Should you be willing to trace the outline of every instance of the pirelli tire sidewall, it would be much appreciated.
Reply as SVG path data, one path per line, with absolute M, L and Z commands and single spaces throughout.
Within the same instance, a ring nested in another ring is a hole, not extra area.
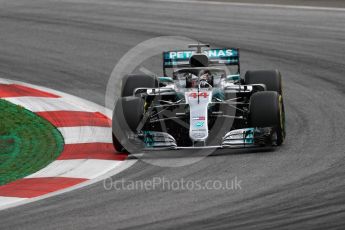
M 249 112 L 250 112 L 249 117 L 249 123 L 250 127 L 273 127 L 276 132 L 277 138 L 276 144 L 279 146 L 284 142 L 285 136 L 285 118 L 284 107 L 281 95 L 274 91 L 265 91 L 259 92 L 253 94 L 250 99 Z
M 117 151 L 126 151 L 132 153 L 137 152 L 140 147 L 136 145 L 140 144 L 131 142 L 129 137 L 134 136 L 137 128 L 143 118 L 145 102 L 143 98 L 138 97 L 131 96 L 127 97 L 122 97 L 117 101 L 113 115 L 112 123 L 113 145 Z

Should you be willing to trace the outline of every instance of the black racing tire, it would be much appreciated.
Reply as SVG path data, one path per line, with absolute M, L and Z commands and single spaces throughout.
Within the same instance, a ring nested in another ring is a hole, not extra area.
M 117 152 L 118 153 L 120 153 L 127 152 L 127 151 L 123 146 L 115 135 L 113 131 L 112 136 L 112 141 L 114 148 Z
M 158 80 L 154 77 L 147 75 L 131 74 L 125 76 L 122 81 L 122 89 L 121 93 L 122 97 L 124 97 L 133 96 L 134 90 L 137 88 L 153 88 L 158 87 Z
M 282 78 L 281 73 L 277 70 L 259 70 L 257 71 L 247 71 L 245 75 L 245 84 L 263 84 L 266 86 L 266 90 L 269 91 L 273 91 L 278 92 L 281 96 L 282 94 Z
M 136 130 L 142 119 L 143 118 L 145 101 L 141 98 L 132 96 L 130 97 L 124 97 L 120 98 L 116 104 L 115 109 L 113 115 L 112 125 L 113 141 L 114 148 L 119 152 L 127 151 L 123 144 L 124 143 L 128 143 L 127 137 L 129 133 L 133 132 L 136 133 Z
M 249 123 L 250 127 L 273 127 L 277 135 L 277 139 L 276 143 L 279 147 L 284 141 L 285 137 L 285 115 L 283 103 L 281 95 L 276 92 L 272 91 L 264 91 L 262 92 L 258 92 L 253 94 L 250 99 L 249 110 L 250 113 L 249 118 Z

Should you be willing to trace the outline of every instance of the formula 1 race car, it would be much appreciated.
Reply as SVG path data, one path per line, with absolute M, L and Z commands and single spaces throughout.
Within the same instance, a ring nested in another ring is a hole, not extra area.
M 240 75 L 239 49 L 208 49 L 209 45 L 204 44 L 188 45 L 192 50 L 171 51 L 163 52 L 163 77 L 158 77 L 153 75 L 135 74 L 128 75 L 123 78 L 121 96 L 116 103 L 113 115 L 113 143 L 116 151 L 125 151 L 175 149 L 220 148 L 239 148 L 282 145 L 285 137 L 285 117 L 282 93 L 282 77 L 278 70 L 247 71 L 243 80 Z

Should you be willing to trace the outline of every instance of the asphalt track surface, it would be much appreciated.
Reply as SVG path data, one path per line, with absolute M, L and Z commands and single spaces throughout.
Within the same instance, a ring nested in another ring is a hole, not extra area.
M 240 47 L 243 72 L 248 69 L 280 69 L 284 78 L 284 92 L 287 117 L 287 141 L 282 147 L 274 151 L 234 154 L 219 154 L 185 167 L 171 168 L 154 166 L 140 161 L 130 168 L 115 176 L 114 180 L 152 180 L 155 176 L 171 180 L 183 178 L 187 180 L 225 180 L 237 177 L 242 181 L 240 190 L 226 190 L 177 191 L 157 189 L 151 191 L 135 190 L 105 190 L 101 182 L 85 188 L 30 204 L 0 212 L 1 229 L 162 229 L 167 228 L 198 229 L 341 229 L 345 224 L 345 161 L 344 142 L 345 46 L 345 11 L 218 5 L 148 1 L 34 0 L 8 1 L 0 0 L 0 77 L 24 81 L 49 87 L 79 96 L 103 105 L 107 81 L 113 67 L 123 54 L 140 42 L 153 37 L 165 35 L 186 35 L 219 47 L 226 46 Z

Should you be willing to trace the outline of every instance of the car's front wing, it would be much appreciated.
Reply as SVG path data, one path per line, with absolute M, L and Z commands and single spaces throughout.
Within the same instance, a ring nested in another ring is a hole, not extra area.
M 138 136 L 144 144 L 144 149 L 147 150 L 185 149 L 192 149 L 215 148 L 248 148 L 253 147 L 274 146 L 276 142 L 276 137 L 274 129 L 270 127 L 263 128 L 246 128 L 233 130 L 229 132 L 220 140 L 220 144 L 211 146 L 207 145 L 207 142 L 201 143 L 195 143 L 195 145 L 186 147 L 184 146 L 178 146 L 173 136 L 167 133 L 161 132 L 146 131 L 142 133 Z

